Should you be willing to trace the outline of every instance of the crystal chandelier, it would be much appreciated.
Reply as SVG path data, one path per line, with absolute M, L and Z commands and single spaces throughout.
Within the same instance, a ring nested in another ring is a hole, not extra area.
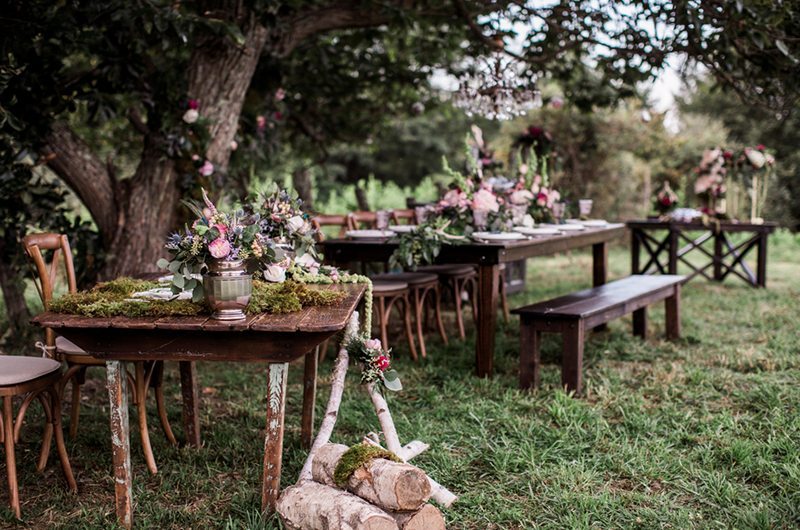
M 501 51 L 497 51 L 487 58 L 477 58 L 473 75 L 465 75 L 459 78 L 459 87 L 453 97 L 455 106 L 462 109 L 470 116 L 477 114 L 493 120 L 507 120 L 525 114 L 533 108 L 541 104 L 541 96 L 529 88 L 530 82 L 520 75 L 518 62 Z

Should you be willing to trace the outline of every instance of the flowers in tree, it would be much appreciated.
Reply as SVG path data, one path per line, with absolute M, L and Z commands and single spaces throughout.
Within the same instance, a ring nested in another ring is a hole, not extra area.
M 188 124 L 192 124 L 196 122 L 199 118 L 199 114 L 198 110 L 189 108 L 191 109 L 186 110 L 182 117 L 183 121 Z
M 208 176 L 212 175 L 214 171 L 214 166 L 210 161 L 206 160 L 205 160 L 203 164 L 200 168 L 199 171 L 200 175 L 207 177 Z

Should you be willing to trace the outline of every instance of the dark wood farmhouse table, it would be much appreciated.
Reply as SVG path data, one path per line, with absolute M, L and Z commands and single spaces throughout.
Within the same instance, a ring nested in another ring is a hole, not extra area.
M 480 377 L 492 377 L 493 363 L 498 303 L 500 264 L 592 246 L 593 255 L 593 286 L 599 286 L 607 282 L 608 243 L 614 239 L 622 236 L 625 232 L 625 224 L 609 224 L 603 227 L 514 241 L 484 243 L 473 241 L 463 244 L 443 246 L 436 262 L 452 264 L 476 264 L 479 270 L 478 311 L 476 350 L 476 374 Z M 395 240 L 382 241 L 359 239 L 328 239 L 321 243 L 326 261 L 339 266 L 355 262 L 375 262 L 386 263 L 398 245 Z
M 778 224 L 771 222 L 757 224 L 746 222 L 726 221 L 703 223 L 699 220 L 689 222 L 663 221 L 659 219 L 627 221 L 627 225 L 631 232 L 631 274 L 676 274 L 680 263 L 692 270 L 686 281 L 700 275 L 708 280 L 721 282 L 732 274 L 753 287 L 767 287 L 767 245 L 769 235 L 776 230 Z M 756 268 L 755 273 L 745 260 L 752 249 L 756 249 Z M 703 259 L 701 263 L 689 260 L 689 253 Z M 740 233 L 744 236 L 741 240 L 735 239 Z
M 180 362 L 184 420 L 188 438 L 195 436 L 199 443 L 199 408 L 194 361 L 225 362 L 268 362 L 265 454 L 263 464 L 262 509 L 273 510 L 280 491 L 285 399 L 288 363 L 302 357 L 331 336 L 344 329 L 366 290 L 365 284 L 320 286 L 316 288 L 343 290 L 347 295 L 339 304 L 327 307 L 310 307 L 298 312 L 278 315 L 263 314 L 250 316 L 240 321 L 217 321 L 206 316 L 184 317 L 117 317 L 97 318 L 46 312 L 33 319 L 34 324 L 53 329 L 94 357 L 106 360 L 117 518 L 126 529 L 132 527 L 132 476 L 130 457 L 126 363 L 137 361 L 176 361 Z

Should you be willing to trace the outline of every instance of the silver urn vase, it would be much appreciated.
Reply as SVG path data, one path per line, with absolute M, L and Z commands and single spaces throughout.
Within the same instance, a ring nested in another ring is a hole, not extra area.
M 252 277 L 247 271 L 243 260 L 215 260 L 208 264 L 208 271 L 203 277 L 203 285 L 206 301 L 213 312 L 211 318 L 219 320 L 240 320 L 246 318 L 244 311 L 252 294 Z

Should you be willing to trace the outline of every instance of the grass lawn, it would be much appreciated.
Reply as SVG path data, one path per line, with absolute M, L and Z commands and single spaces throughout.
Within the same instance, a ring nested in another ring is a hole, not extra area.
M 543 386 L 537 393 L 516 390 L 518 333 L 515 319 L 498 331 L 494 379 L 473 378 L 474 337 L 444 346 L 431 335 L 428 360 L 414 365 L 400 347 L 396 362 L 406 390 L 389 398 L 402 442 L 418 439 L 431 443 L 431 450 L 414 461 L 461 497 L 445 514 L 450 528 L 787 528 L 800 526 L 800 237 L 779 233 L 770 241 L 769 290 L 755 290 L 733 279 L 722 285 L 696 280 L 683 289 L 683 339 L 675 344 L 663 340 L 663 307 L 651 310 L 650 337 L 645 343 L 630 336 L 630 317 L 612 322 L 608 332 L 590 335 L 586 349 L 586 399 L 575 399 L 559 390 L 558 339 L 545 336 Z M 152 401 L 150 425 L 159 474 L 151 477 L 146 470 L 135 426 L 131 437 L 135 483 L 135 525 L 142 528 L 280 528 L 279 521 L 259 515 L 266 370 L 262 364 L 199 364 L 203 389 L 202 450 L 176 449 L 168 446 L 160 432 Z M 43 476 L 35 473 L 39 428 L 36 414 L 30 416 L 17 453 L 25 527 L 108 528 L 114 519 L 107 407 L 101 371 L 87 383 L 78 438 L 67 442 L 81 494 L 67 494 L 54 457 Z M 529 261 L 528 292 L 512 297 L 512 307 L 589 286 L 592 260 L 585 252 Z M 350 444 L 378 426 L 372 407 L 353 369 L 333 441 Z M 299 448 L 302 365 L 291 366 L 288 396 L 283 484 L 293 483 L 306 453 Z M 169 366 L 167 377 L 171 421 L 180 437 L 180 397 L 176 366 Z M 610 260 L 612 278 L 629 272 L 627 248 L 612 249 Z M 4 480 L 0 490 L 0 527 L 13 527 Z M 325 409 L 331 354 L 321 368 L 318 410 Z

